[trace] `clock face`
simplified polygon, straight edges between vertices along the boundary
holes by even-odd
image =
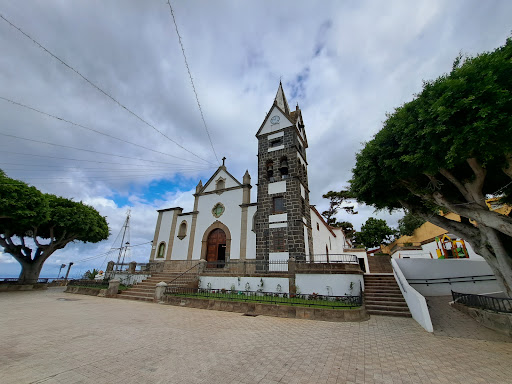
[[[271,119],[271,124],[278,124],[280,120],[280,117],[276,115],[275,117],[274,115]]]

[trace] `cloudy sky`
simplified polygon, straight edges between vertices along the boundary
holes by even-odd
[[[29,183],[42,190],[91,204],[107,217],[113,235],[100,244],[71,244],[48,259],[41,276],[55,276],[61,263],[75,262],[71,275],[81,274],[91,267],[102,267],[116,255],[100,256],[110,249],[122,226],[127,210],[131,209],[131,245],[152,241],[157,209],[178,206],[191,211],[193,202],[191,192],[200,179],[206,182],[218,165],[198,108],[168,4],[163,0],[2,1],[0,7],[0,166],[9,176]],[[459,52],[472,55],[501,46],[512,31],[512,1],[419,1],[206,1],[193,0],[171,2],[205,120],[218,158],[226,157],[228,170],[241,180],[246,168],[257,179],[255,134],[272,104],[281,77],[289,104],[301,107],[307,130],[311,202],[324,210],[323,192],[342,189],[350,178],[357,151],[381,128],[385,115],[420,91],[423,79],[432,79],[448,71]],[[359,206],[357,215],[340,214],[339,219],[352,221],[357,229],[371,215],[384,218],[394,226],[401,214],[374,213],[371,207]],[[0,277],[18,274],[20,266],[8,255],[0,254]],[[123,105],[116,103],[7,22],[13,24]],[[149,257],[149,244],[133,248],[131,259],[144,263]],[[59,120],[6,100],[21,104],[68,121]],[[92,256],[99,256],[91,261],[79,261]]]

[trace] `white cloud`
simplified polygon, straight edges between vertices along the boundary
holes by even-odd
[[[511,2],[469,0],[461,3],[437,0],[380,2],[376,1],[345,2],[325,1],[320,4],[308,1],[250,2],[198,0],[174,3],[176,17],[209,131],[219,158],[226,156],[229,171],[240,180],[248,168],[254,185],[257,181],[257,142],[254,136],[272,103],[281,75],[290,106],[298,102],[303,111],[309,143],[308,154],[311,200],[321,212],[328,207],[321,194],[344,187],[350,178],[357,150],[379,130],[386,114],[409,99],[421,89],[421,82],[447,72],[460,49],[472,55],[502,45],[510,32]],[[209,178],[215,169],[182,149],[107,98],[0,19],[0,43],[4,52],[0,59],[0,95],[168,155],[159,154],[27,110],[0,100],[0,132],[68,146],[58,147],[0,135],[0,167],[12,177],[28,181],[42,190],[89,203],[107,217],[113,234],[109,240],[99,244],[71,245],[52,257],[56,268],[59,260],[75,260],[108,250],[122,225],[128,208],[132,210],[132,242],[151,240],[158,209],[178,205],[189,211],[193,206],[192,186]],[[116,2],[12,2],[3,5],[2,14],[172,139],[208,161],[216,162],[193,95],[167,3],[134,1]],[[359,207],[359,215],[346,217],[358,227],[374,212],[370,207]],[[133,256],[146,261],[149,251],[140,247]],[[168,189],[153,193],[157,180],[164,180]],[[394,226],[399,215],[378,214]],[[98,153],[118,154],[118,158]]]

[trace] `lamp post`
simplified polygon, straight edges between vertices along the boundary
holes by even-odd
[[[59,267],[58,279],[60,276],[61,270],[66,267],[66,264],[61,264],[60,269]]]

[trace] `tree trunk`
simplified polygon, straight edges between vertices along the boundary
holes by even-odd
[[[37,260],[39,261],[24,262],[20,262],[21,266],[22,266],[22,270],[20,274],[18,282],[21,284],[33,284],[37,283],[40,273],[44,263],[44,260]]]

